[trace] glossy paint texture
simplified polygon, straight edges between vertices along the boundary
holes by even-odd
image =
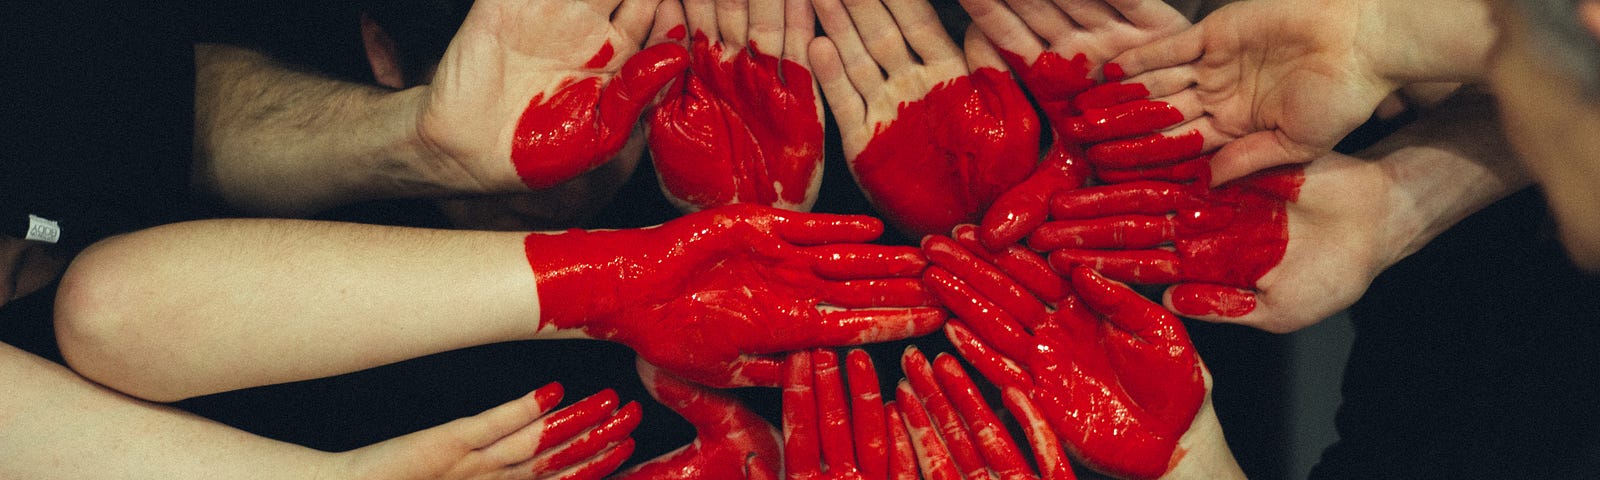
[[[1143,284],[1207,283],[1251,290],[1259,278],[1281,261],[1288,242],[1287,203],[1295,201],[1304,178],[1301,167],[1289,166],[1267,171],[1212,189],[1204,181],[1187,184],[1147,181],[1092,187],[1057,196],[1052,202],[1052,221],[1041,226],[1029,239],[1031,247],[1052,252],[1050,262],[1061,272],[1077,264],[1089,265],[1112,279]]]
[[[753,44],[726,57],[723,45],[709,41],[704,32],[696,31],[691,41],[690,65],[678,86],[670,89],[649,118],[649,145],[663,191],[687,212],[734,203],[749,203],[806,211],[814,203],[821,176],[824,132],[810,70],[798,63],[759,52]]]
[[[1038,163],[1039,120],[1021,89],[1008,73],[987,67],[935,86],[921,99],[900,104],[893,120],[876,126],[870,141],[849,164],[858,184],[877,210],[899,229],[916,239],[928,234],[946,234],[957,224],[977,222],[999,195],[1024,180]]]
[[[791,480],[842,479],[884,480],[893,469],[917,471],[915,465],[907,464],[892,466],[890,451],[891,440],[888,418],[871,361],[863,352],[856,350],[850,353],[848,392],[837,354],[828,348],[790,353],[785,368],[782,415],[786,478]],[[865,404],[873,405],[874,415],[854,415]],[[868,432],[864,437],[855,432]]]
[[[697,478],[714,479],[777,479],[781,456],[778,431],[759,415],[728,394],[710,389],[664,372],[640,359],[638,363],[641,380],[653,397],[692,424],[697,432],[695,440],[681,448],[646,462],[614,477],[619,480],[671,480]]]
[[[800,349],[852,345],[901,339],[931,333],[943,323],[944,315],[917,280],[926,263],[916,248],[863,244],[882,233],[882,223],[869,217],[800,213],[750,205],[734,205],[691,214],[654,228],[610,231],[572,230],[559,234],[534,233],[525,237],[525,250],[536,279],[541,314],[539,330],[579,330],[588,337],[625,343],[652,363],[691,380],[718,387],[761,385],[778,386],[781,379],[781,360],[764,355]]]
[[[946,329],[958,351],[992,382],[1027,395],[1027,405],[1013,397],[1008,403],[1026,413],[1018,413],[1037,431],[1041,417],[1058,439],[1092,467],[1115,476],[1130,478],[1156,478],[1166,472],[1177,452],[1177,440],[1185,433],[1204,399],[1205,389],[1199,358],[1177,318],[1122,285],[1114,284],[1085,267],[1067,269],[1074,294],[1050,305],[1048,318],[1036,325],[1025,325],[1006,306],[992,301],[983,291],[1010,291],[1023,286],[996,285],[977,289],[976,284],[1008,281],[1000,267],[984,261],[953,240],[932,238],[923,241],[933,265],[923,279],[960,321],[953,320]],[[1046,446],[1052,440],[1039,436],[1029,440]]]
[[[688,65],[688,54],[680,45],[662,44],[640,51],[625,62],[617,75],[608,82],[598,76],[569,79],[561,83],[556,92],[535,94],[512,133],[511,161],[522,181],[531,189],[544,189],[563,183],[606,162],[621,149],[643,110],[663,88],[679,76]],[[590,63],[610,57],[608,42]]]

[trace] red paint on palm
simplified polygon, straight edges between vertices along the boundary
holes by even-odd
[[[1019,55],[1005,50],[999,50],[1001,57],[1016,74],[1043,111],[1053,128],[1063,124],[1079,113],[1072,101],[1075,97],[1095,86],[1096,82],[1090,75],[1094,66],[1089,64],[1087,56],[1080,53],[1069,59],[1055,52],[1045,51],[1029,63]]]
[[[646,462],[616,476],[617,480],[635,480],[701,478],[733,479],[776,478],[781,457],[778,432],[771,424],[730,395],[676,377],[640,360],[638,364],[640,378],[652,396],[693,425],[697,434],[695,440],[681,448]]]
[[[642,111],[666,85],[679,76],[688,65],[688,54],[680,45],[662,44],[640,51],[625,62],[617,75],[608,82],[598,76],[570,79],[561,83],[555,93],[534,95],[512,134],[511,161],[519,176],[530,189],[544,189],[563,183],[606,162],[621,149]],[[592,62],[605,55],[609,42]]]
[[[1006,291],[1006,286],[977,288],[971,282],[1009,281],[989,274],[957,277],[944,271],[999,270],[987,263],[958,267],[947,263],[963,257],[929,255],[934,265],[925,276],[928,285],[961,322],[952,321],[946,328],[959,352],[1000,386],[1026,392],[1056,433],[1078,457],[1100,470],[1122,477],[1155,478],[1166,472],[1176,451],[1177,442],[1192,420],[1204,398],[1205,390],[1199,359],[1176,317],[1121,285],[1111,283],[1084,267],[1069,269],[1075,295],[1055,304],[1047,321],[1037,327],[1023,330],[1005,306],[992,302],[981,291]]]
[[[796,62],[758,52],[753,44],[724,60],[723,45],[709,41],[704,32],[696,31],[691,42],[690,65],[678,88],[671,89],[649,118],[649,145],[664,192],[694,210],[735,203],[752,203],[796,210],[807,210],[814,201],[821,174],[824,134],[810,70]]]
[[[541,316],[539,329],[581,330],[587,337],[626,343],[647,360],[684,377],[718,387],[780,384],[781,361],[763,355],[802,349],[889,341],[930,333],[942,324],[943,315],[917,279],[926,264],[917,248],[863,244],[881,234],[882,223],[870,217],[800,213],[750,205],[734,205],[695,213],[653,228],[610,231],[573,230],[557,234],[534,233],[525,238],[525,249],[537,283]]]
[[[1288,244],[1287,203],[1297,200],[1299,185],[1304,182],[1303,168],[1287,165],[1212,189],[1204,181],[1187,184],[1148,181],[1093,187],[1057,196],[1052,203],[1053,222],[1042,225],[1029,239],[1033,248],[1052,251],[1049,261],[1062,272],[1077,264],[1089,265],[1114,280],[1142,284],[1205,283],[1252,290],[1257,280],[1280,262]]]
[[[999,195],[1024,180],[1038,163],[1039,122],[1023,91],[1007,73],[987,67],[935,86],[922,99],[901,103],[893,120],[876,125],[871,140],[849,164],[865,195],[889,221],[912,237],[948,233],[956,224],[976,222]]]

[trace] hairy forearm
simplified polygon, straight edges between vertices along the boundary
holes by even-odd
[[[296,70],[254,51],[225,45],[197,45],[196,54],[197,70],[195,132],[196,183],[238,208],[255,213],[296,217],[347,203],[378,198],[409,197],[447,193],[452,172],[431,171],[425,166],[438,164],[422,161],[432,153],[418,138],[416,120],[425,93],[421,87],[397,92],[338,80]]]
[[[538,321],[538,304],[520,233],[447,231],[294,220],[214,220],[174,224],[109,239],[89,248],[71,264],[58,293],[56,325],[61,348],[70,365],[89,378],[143,399],[170,401],[227,390],[335,375],[458,348],[532,337]]]
[[[1388,244],[1399,247],[1385,265],[1391,264],[1423,247],[1435,237],[1469,215],[1506,196],[1532,184],[1532,179],[1517,160],[1504,137],[1491,98],[1469,88],[1436,108],[1423,112],[1418,120],[1357,155],[1375,160],[1394,185],[1390,201],[1392,206]]]
[[[4,385],[4,395],[0,395],[0,477],[38,480],[98,478],[143,479],[202,478],[211,479],[309,479],[330,471],[335,455],[252,435],[178,410],[134,400],[98,386],[52,363],[0,342],[0,385]]]

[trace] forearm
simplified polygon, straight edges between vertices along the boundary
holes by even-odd
[[[1357,155],[1375,160],[1395,187],[1390,190],[1391,219],[1386,244],[1402,247],[1383,265],[1389,265],[1420,249],[1435,237],[1467,216],[1506,196],[1532,184],[1532,179],[1517,160],[1501,130],[1491,97],[1470,90],[1456,95],[1437,108],[1424,112],[1418,120]]]
[[[294,220],[212,220],[169,225],[109,239],[89,248],[69,268],[58,293],[56,325],[62,352],[75,370],[96,381],[145,399],[168,401],[227,390],[341,374],[439,352],[495,342],[532,338],[538,322],[538,304],[520,233],[447,231]]]
[[[438,195],[462,188],[447,179],[460,177],[460,172],[438,171],[438,163],[422,161],[433,154],[417,134],[416,121],[426,91],[421,87],[398,92],[342,81],[295,70],[254,51],[223,45],[198,45],[195,52],[197,69],[195,135],[196,183],[242,210],[273,215],[300,216],[351,202],[380,198]]]
[[[1490,17],[1490,6],[1485,0],[1414,0],[1410,1],[1368,0],[1369,6],[1365,11],[1372,19],[1361,23],[1365,26],[1360,37],[1369,43],[1361,49],[1369,56],[1378,74],[1400,86],[1418,82],[1481,82],[1486,79],[1489,55],[1496,38],[1496,30]]]
[[[176,410],[135,400],[94,385],[60,366],[0,343],[0,385],[4,385],[4,394],[0,394],[0,477],[42,480],[97,478],[142,479],[203,478],[212,479],[293,479],[326,478],[336,455],[260,437]]]

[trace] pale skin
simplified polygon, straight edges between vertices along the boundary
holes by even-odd
[[[554,478],[558,472],[542,472],[534,467],[549,455],[535,455],[545,416],[555,405],[542,403],[531,394],[470,417],[352,451],[338,453],[324,452],[256,436],[176,409],[133,399],[83,379],[66,368],[0,343],[0,383],[8,387],[0,400],[0,460],[0,476],[43,480],[93,478],[160,479],[176,478],[325,479],[519,479]]]
[[[1184,114],[1185,123],[1167,129],[1175,135],[1198,130],[1205,140],[1205,150],[1218,152],[1212,162],[1214,184],[1220,184],[1275,165],[1306,162],[1330,151],[1336,142],[1370,117],[1385,99],[1406,85],[1422,82],[1470,82],[1482,80],[1489,46],[1493,40],[1485,2],[1470,0],[1434,0],[1418,2],[1384,2],[1368,0],[1312,1],[1257,1],[1238,2],[1225,6],[1184,32],[1122,53],[1111,60],[1124,68],[1129,82],[1146,85],[1152,98],[1167,101]]]
[[[1257,281],[1257,309],[1241,317],[1195,316],[1203,320],[1242,324],[1282,334],[1310,326],[1355,303],[1378,273],[1416,251],[1462,218],[1530,184],[1532,180],[1507,149],[1490,108],[1488,96],[1469,92],[1458,95],[1436,109],[1423,113],[1423,118],[1352,157],[1330,152],[1307,165],[1299,199],[1288,204],[1289,241],[1282,261]]]
[[[530,98],[555,91],[565,80],[590,77],[611,79],[629,56],[638,51],[650,29],[657,1],[653,0],[534,1],[520,0],[477,1],[440,62],[433,83],[400,90],[342,82],[294,71],[250,51],[203,44],[197,48],[196,181],[242,210],[272,215],[299,216],[354,202],[374,199],[515,193],[528,192],[510,162],[511,134]],[[599,68],[583,67],[607,42],[615,49],[611,60]],[[560,25],[564,28],[522,28],[528,25]]]

